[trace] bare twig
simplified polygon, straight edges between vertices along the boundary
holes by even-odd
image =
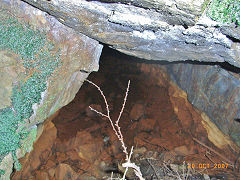
[[[128,159],[128,155],[127,148],[124,143],[123,138],[123,136],[120,129],[119,122],[122,114],[125,107],[125,106],[127,99],[128,94],[130,85],[130,81],[129,79],[128,84],[125,95],[123,105],[122,103],[122,108],[120,112],[117,120],[115,124],[116,128],[117,126],[118,132],[119,137],[118,135],[118,137],[122,144],[123,150],[123,151],[126,155],[126,160]]]
[[[121,117],[123,111],[125,107],[125,105],[127,98],[129,90],[130,83],[130,79],[128,82],[128,86],[126,92],[126,93],[122,107],[121,111],[120,112],[119,116],[115,124],[113,124],[113,122],[110,116],[110,112],[108,103],[104,94],[100,87],[91,81],[87,80],[85,80],[96,87],[101,94],[101,95],[103,98],[106,106],[107,112],[107,114],[103,114],[103,113],[98,111],[90,106],[89,107],[91,110],[99,114],[104,117],[105,117],[109,120],[112,127],[116,135],[120,141],[122,145],[123,151],[124,152],[126,156],[126,160],[128,159],[128,155],[127,148],[124,142],[123,135],[122,137],[121,129],[119,125],[119,121]]]
[[[128,167],[129,168],[133,168],[136,175],[140,180],[144,180],[144,177],[143,179],[142,174],[139,167],[136,165],[134,164],[136,163],[131,163],[131,161],[130,161],[133,151],[133,145],[130,152],[129,158],[126,163],[123,163],[122,166],[126,168],[125,172],[124,173],[123,179],[124,179],[127,172]]]
[[[142,174],[139,167],[133,163],[131,163],[131,158],[133,151],[133,146],[131,149],[130,154],[128,154],[126,144],[125,146],[124,140],[119,123],[121,116],[125,107],[129,90],[130,85],[130,81],[129,79],[128,84],[125,95],[121,110],[118,117],[114,125],[113,121],[110,116],[110,112],[108,103],[106,98],[103,92],[100,87],[91,81],[87,80],[86,81],[96,87],[100,93],[104,100],[106,106],[107,114],[105,114],[89,106],[90,109],[100,115],[107,118],[109,120],[113,130],[118,138],[122,145],[123,151],[125,154],[126,158],[126,162],[121,165],[126,168],[122,179],[125,179],[128,168],[133,168],[134,171],[136,176],[141,180],[145,180],[144,179],[142,176]],[[111,174],[111,179],[113,179],[113,177]]]

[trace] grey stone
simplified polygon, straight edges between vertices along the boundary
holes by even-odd
[[[196,107],[200,110],[206,113],[210,118],[224,134],[226,134],[233,138],[234,141],[240,146],[240,138],[239,123],[233,120],[240,117],[240,79],[239,74],[230,72],[218,66],[211,66],[191,64],[187,64],[181,63],[183,64],[167,65],[168,74],[169,73],[172,79],[188,94],[188,100]]]
[[[11,98],[13,85],[16,79],[19,78],[20,74],[24,72],[24,68],[19,61],[20,58],[16,55],[9,53],[6,51],[0,51],[0,99],[1,97],[0,104],[0,109],[5,108],[11,105]]]
[[[47,42],[53,46],[52,50],[44,45],[40,52],[48,51],[49,53],[46,59],[42,58],[37,59],[39,54],[35,55],[32,61],[36,60],[43,63],[42,67],[48,67],[51,71],[52,65],[47,65],[51,57],[52,57],[56,60],[55,54],[59,54],[60,64],[57,69],[53,70],[51,76],[46,81],[46,88],[40,95],[41,99],[39,103],[31,104],[33,113],[29,119],[21,119],[21,122],[16,122],[17,126],[16,131],[14,128],[12,133],[15,134],[19,133],[20,129],[32,130],[30,129],[40,123],[59,109],[72,101],[84,81],[92,71],[97,71],[98,69],[99,63],[98,63],[103,46],[99,44],[99,42],[88,37],[62,24],[53,17],[42,11],[26,3],[19,0],[0,0],[0,7],[1,13],[6,13],[1,15],[1,24],[3,19],[3,16],[13,18],[22,24],[24,28],[33,30],[30,32],[33,32],[42,33],[41,35],[45,37]],[[30,68],[24,65],[25,59],[21,56],[21,52],[16,47],[13,40],[10,49],[7,45],[6,40],[4,45],[1,44],[1,48],[0,55],[1,59],[0,72],[0,96],[1,100],[0,107],[0,113],[2,109],[8,107],[15,113],[14,106],[12,102],[13,97],[12,92],[13,87],[21,83],[24,84],[33,76],[34,72],[38,72],[45,73],[45,70]],[[13,159],[11,155],[1,154],[1,158],[0,167],[4,169],[11,167],[6,173],[0,177],[0,179],[10,179],[9,177],[12,170]],[[23,157],[27,150],[27,143],[33,141],[35,137],[30,137],[30,140],[25,141],[26,137],[20,142],[14,142],[21,144],[20,149],[13,149],[16,151],[17,158]],[[14,35],[15,39],[18,43],[24,41],[25,36],[20,31]],[[27,35],[28,41],[33,40],[36,34],[28,36]],[[23,98],[29,98],[26,96],[22,96],[16,100],[22,101]],[[1,131],[0,136],[4,136],[6,132]],[[34,90],[31,85],[28,84],[29,89]],[[14,49],[17,52],[13,53]],[[38,76],[40,79],[42,76]],[[25,101],[30,101],[29,99]]]
[[[210,62],[228,62],[235,66],[240,67],[239,49],[240,49],[239,41],[234,41],[231,36],[235,38],[239,36],[237,31],[233,29],[221,28],[222,26],[206,17],[203,12],[204,1],[167,1],[163,0],[161,1],[137,0],[139,1],[127,0],[118,1],[112,0],[108,1],[62,0],[54,0],[50,1],[40,0],[36,1],[32,0],[23,0],[56,17],[62,23],[90,37],[108,45],[113,48],[124,53],[149,60],[170,61],[184,61],[188,60]]]

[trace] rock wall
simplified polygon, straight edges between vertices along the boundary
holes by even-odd
[[[17,159],[23,156],[26,152],[31,150],[32,143],[36,137],[37,125],[41,123],[48,117],[62,107],[69,103],[75,96],[83,82],[88,76],[90,72],[98,70],[98,63],[102,48],[99,42],[89,38],[60,23],[54,18],[47,14],[21,1],[11,0],[0,0],[0,49],[1,65],[0,70],[1,74],[0,85],[1,89],[0,94],[1,99],[0,110],[0,171],[1,179],[8,179],[12,170],[13,163],[15,163],[15,169],[21,169]]]
[[[23,0],[54,16],[62,23],[92,38],[109,45],[113,48],[125,53],[131,55],[150,60],[169,61],[184,61],[189,60],[211,62],[228,62],[235,66],[240,67],[240,51],[239,36],[240,28],[232,24],[224,25],[211,20],[203,13],[209,1],[200,0],[196,1],[170,1],[162,0],[149,2],[149,0],[102,0],[98,1],[76,0],[53,0],[49,1],[43,0]]]
[[[130,87],[125,107],[120,120],[120,124],[124,139],[124,141],[128,148],[134,145],[134,151],[131,161],[140,166],[144,178],[149,179],[174,179],[164,174],[162,164],[164,162],[172,163],[176,162],[181,165],[184,160],[188,164],[212,164],[212,162],[223,164],[221,160],[230,163],[235,162],[239,148],[235,148],[234,143],[213,124],[205,113],[198,110],[187,100],[187,94],[171,81],[162,65],[156,64],[148,64],[138,61],[134,61],[127,56],[123,54],[108,48],[104,48],[100,61],[101,65],[98,72],[92,72],[88,79],[97,84],[102,90],[105,95],[109,105],[110,111],[110,115],[113,121],[118,117],[125,94],[127,83],[130,78],[131,82]],[[125,172],[120,165],[125,155],[122,151],[121,145],[112,129],[108,119],[102,117],[89,109],[89,105],[101,112],[105,113],[106,109],[104,101],[99,92],[93,85],[85,82],[72,102],[59,110],[56,116],[46,120],[43,125],[44,129],[42,135],[34,144],[34,149],[23,158],[19,159],[22,166],[20,171],[13,173],[12,180],[27,179],[54,179],[59,180],[66,179],[97,180],[107,178],[111,176],[111,171],[115,170],[113,178],[118,176],[117,171]],[[219,177],[225,172],[224,178],[230,179],[238,175],[229,168],[228,170],[224,169],[210,168],[202,172]],[[212,151],[211,156],[211,161],[206,155],[206,146],[211,148],[221,153],[222,157],[217,156]],[[128,171],[127,176],[128,179],[136,179],[132,171]],[[151,164],[146,162],[146,159],[152,159]],[[190,171],[188,176],[195,177]],[[204,147],[195,141],[204,143]],[[198,176],[196,179],[204,179]],[[181,168],[179,174],[183,173]]]
[[[31,149],[32,143],[36,136],[36,124],[42,123],[46,118],[71,101],[90,72],[98,70],[98,61],[102,48],[99,42],[105,43],[117,50],[135,56],[149,60],[168,61],[176,61],[227,62],[238,68],[240,67],[240,46],[239,25],[217,23],[206,16],[205,11],[209,1],[184,1],[179,0],[175,1],[123,0],[101,0],[97,1],[75,0],[53,0],[49,1],[43,0],[0,0],[0,43],[1,71],[0,94],[2,98],[0,105],[0,174],[6,174],[0,178],[8,179],[15,161],[15,168],[19,168],[18,158]],[[240,143],[239,136],[238,124],[234,119],[239,118],[239,92],[239,75],[216,67],[179,64],[167,68],[173,79],[188,93],[190,102],[207,114],[225,134],[229,134],[236,142]]]
[[[219,66],[202,65],[192,64],[173,64],[171,65],[167,65],[167,69],[172,78],[183,90],[187,92],[188,96],[188,100],[196,107],[200,110],[204,112],[210,117],[212,122],[214,122],[223,133],[228,135],[233,138],[235,142],[237,142],[240,146],[240,139],[239,122],[235,121],[240,117],[240,79],[239,74],[225,70]]]
[[[182,62],[187,60],[205,62],[226,62],[238,68],[240,67],[240,51],[238,17],[234,24],[232,19],[220,19],[221,22],[215,22],[205,15],[207,14],[214,15],[213,19],[218,20],[221,15],[217,9],[225,8],[213,1],[183,1],[174,1],[120,0],[78,1],[63,0],[43,1],[25,0],[25,1],[54,16],[62,23],[99,41],[107,44],[111,47],[124,53],[146,59],[171,62],[172,61]],[[238,83],[239,75],[229,77],[228,72],[223,70],[213,69],[209,67],[205,68],[203,65],[200,71],[198,66],[193,66],[184,64],[184,71],[179,70],[177,74],[169,70],[173,75],[173,79],[185,90],[189,93],[189,100],[197,107],[201,110],[207,113],[223,132],[232,136],[235,141],[239,142],[239,135],[234,118],[238,118],[239,110],[239,103],[236,102],[239,98]],[[211,82],[205,79],[212,77],[214,84],[212,89],[207,89]],[[182,69],[182,66],[175,65],[169,69]],[[200,91],[202,91],[206,100],[201,100]],[[229,106],[233,106],[233,111],[229,111]],[[234,1],[235,7],[238,7],[238,3]],[[233,131],[230,130],[231,126],[235,127]],[[196,87],[202,89],[196,92]],[[225,83],[228,78],[231,82]],[[222,24],[225,20],[228,24]],[[191,80],[198,78],[196,82]],[[229,97],[233,95],[234,100]],[[235,9],[230,9],[234,13]],[[178,76],[183,77],[179,80]]]

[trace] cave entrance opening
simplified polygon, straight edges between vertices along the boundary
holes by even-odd
[[[127,86],[128,80],[132,80],[125,108],[120,121],[120,124],[124,139],[129,151],[131,146],[135,146],[132,161],[140,166],[142,173],[146,179],[175,179],[179,176],[184,179],[186,176],[199,179],[205,179],[207,173],[209,177],[224,178],[228,178],[236,176],[230,163],[226,160],[232,160],[229,152],[217,148],[209,141],[207,132],[202,123],[202,119],[201,112],[193,107],[187,100],[187,95],[175,84],[171,81],[163,65],[140,60],[120,53],[105,46],[101,58],[99,71],[91,73],[88,79],[95,83],[102,89],[109,103],[110,114],[113,120],[116,120],[121,109]],[[103,99],[98,90],[92,85],[85,82],[72,102],[57,112],[54,117],[45,122],[44,139],[42,135],[34,145],[35,149],[28,156],[28,160],[20,172],[16,172],[13,176],[16,180],[20,177],[40,177],[44,179],[105,179],[110,178],[112,172],[114,172],[114,177],[122,175],[123,171],[121,165],[124,161],[124,154],[121,148],[121,144],[114,133],[108,120],[102,117],[89,109],[89,105],[106,114],[106,107]],[[127,179],[135,179],[134,173],[127,174]],[[52,140],[53,126],[56,134]],[[44,150],[44,143],[51,142]]]

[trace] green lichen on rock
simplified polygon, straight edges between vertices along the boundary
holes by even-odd
[[[0,110],[0,163],[4,157],[11,152],[15,163],[15,168],[19,170],[20,166],[16,156],[16,150],[20,148],[25,141],[23,140],[28,137],[30,130],[23,128],[19,125],[26,123],[33,113],[33,104],[39,104],[42,98],[41,93],[45,91],[47,87],[47,80],[59,65],[60,63],[60,59],[58,51],[54,49],[54,44],[47,39],[46,34],[34,29],[28,24],[22,20],[20,20],[7,11],[2,9],[0,12],[0,50],[5,50],[18,55],[21,57],[21,62],[25,68],[25,79],[15,82],[12,92],[12,104],[11,106]],[[0,174],[5,173],[1,169]]]
[[[37,126],[33,126],[35,127],[32,127],[27,137],[23,140],[22,140],[21,144],[22,142],[22,151],[25,151],[22,153],[29,152],[32,150],[34,141],[36,139],[37,135]]]
[[[240,25],[240,1],[238,0],[212,0],[207,12],[207,15],[214,20],[223,23],[229,23],[227,24],[233,23],[237,25]]]
[[[205,0],[202,5],[202,9],[201,12],[204,12],[208,5],[210,1],[211,0]]]
[[[0,169],[0,176],[5,174],[5,171]]]
[[[18,123],[21,119],[20,120],[19,116],[15,115],[14,111],[10,108],[4,108],[0,113],[0,160],[7,154],[12,151],[15,151],[19,146],[19,142],[21,138],[22,134],[20,133],[16,133],[16,131],[18,127]]]

